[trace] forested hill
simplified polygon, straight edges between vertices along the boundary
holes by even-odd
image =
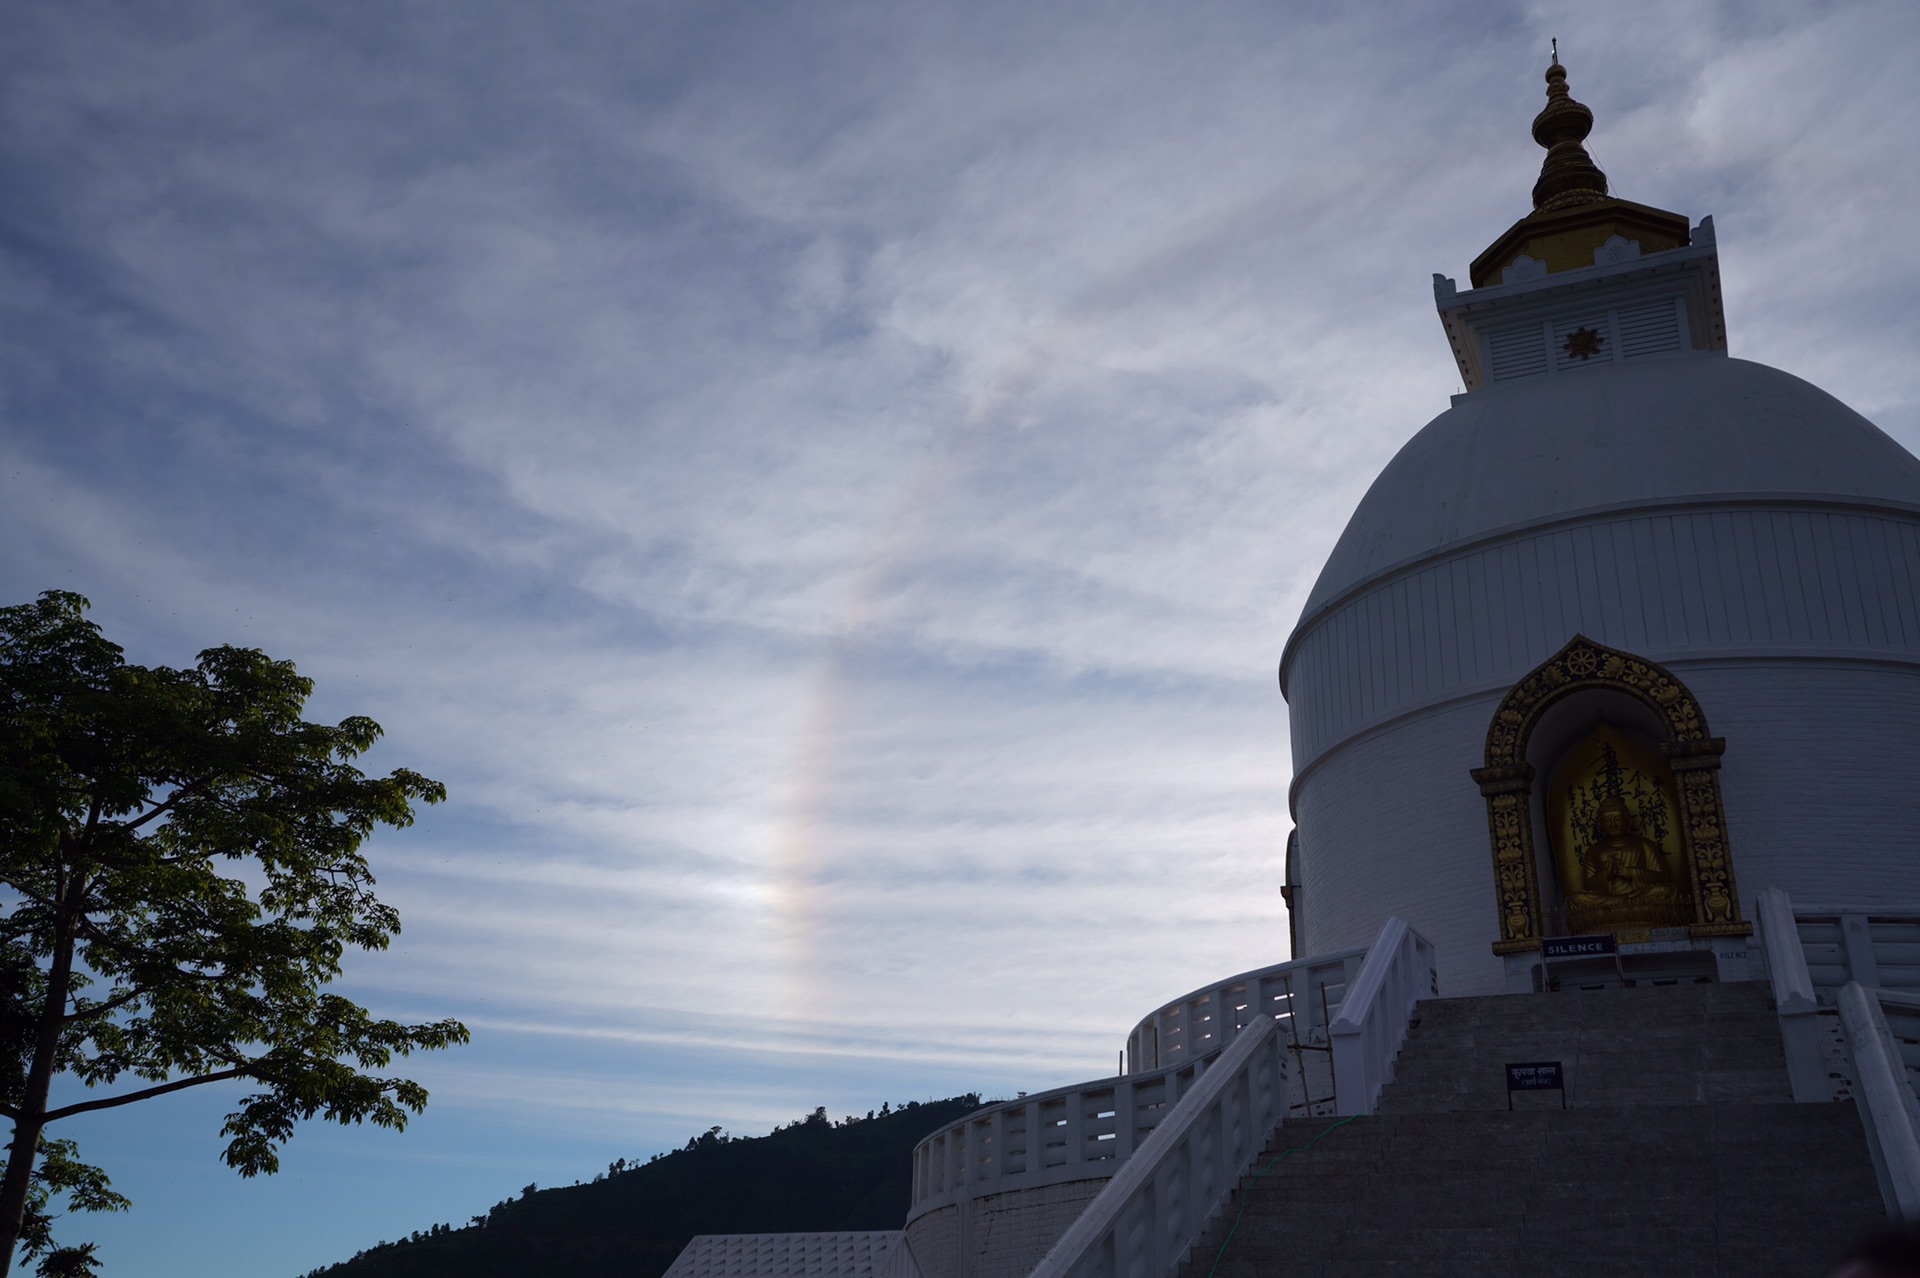
[[[685,1148],[640,1164],[617,1161],[590,1183],[548,1190],[528,1186],[517,1199],[500,1203],[462,1225],[436,1224],[400,1241],[381,1243],[350,1260],[312,1271],[309,1278],[658,1278],[693,1236],[698,1234],[896,1229],[902,1225],[909,1205],[912,1148],[923,1138],[980,1105],[976,1094],[830,1122],[824,1109],[760,1138],[728,1138],[717,1127],[689,1141]]]

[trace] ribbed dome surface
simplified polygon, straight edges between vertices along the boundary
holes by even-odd
[[[1429,423],[1404,446],[1366,493],[1328,560],[1302,614],[1303,625],[1350,588],[1382,571],[1508,530],[1561,521],[1580,512],[1754,496],[1812,496],[1920,507],[1920,461],[1870,422],[1818,387],[1768,366],[1722,357],[1700,356],[1626,364],[1507,385],[1470,394]]]

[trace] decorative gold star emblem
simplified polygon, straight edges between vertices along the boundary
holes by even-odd
[[[1570,358],[1577,358],[1585,361],[1600,353],[1604,337],[1598,332],[1583,326],[1568,335],[1563,349]]]

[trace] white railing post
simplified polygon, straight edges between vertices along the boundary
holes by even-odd
[[[1381,1089],[1391,1080],[1394,1063],[1415,1003],[1433,994],[1433,951],[1431,943],[1396,916],[1388,920],[1353,981],[1348,985],[1339,1015],[1328,1028],[1331,1039],[1338,1112],[1342,1115],[1372,1114]]]
[[[1870,988],[1882,985],[1872,939],[1871,921],[1867,914],[1857,911],[1842,911],[1839,917],[1842,948],[1848,979]]]
[[[1756,921],[1780,1030],[1794,1100],[1803,1103],[1832,1101],[1832,1088],[1821,1055],[1817,1017],[1818,1003],[1789,896],[1781,888],[1769,887],[1756,897]]]
[[[1908,1080],[1905,1064],[1875,995],[1855,980],[1841,988],[1837,1001],[1847,1036],[1860,1093],[1860,1112],[1888,1217],[1911,1223],[1920,1222],[1920,1105]]]

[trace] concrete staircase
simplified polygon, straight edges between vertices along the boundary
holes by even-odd
[[[1861,1125],[1852,1104],[1793,1105],[1779,1035],[1763,984],[1673,986],[1423,1002],[1377,1114],[1340,1124],[1324,1119],[1287,1121],[1259,1166],[1295,1149],[1247,1185],[1188,1260],[1185,1278],[1354,1278],[1382,1274],[1593,1278],[1822,1275],[1849,1242],[1884,1220]],[[1516,1093],[1509,1113],[1504,1064],[1561,1060],[1567,1080],[1566,1111],[1557,1092]]]

